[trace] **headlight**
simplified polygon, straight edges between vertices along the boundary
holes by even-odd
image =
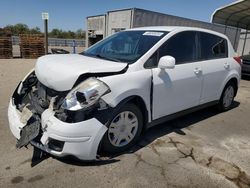
[[[62,106],[63,109],[71,110],[72,111],[76,111],[82,109],[87,108],[93,105],[104,95],[110,92],[110,90],[108,86],[103,82],[95,78],[91,77],[86,80],[77,86],[71,91],[68,94],[64,100]]]

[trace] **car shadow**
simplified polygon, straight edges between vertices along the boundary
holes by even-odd
[[[121,161],[120,160],[113,157],[106,157],[106,159],[104,160],[85,161],[79,159],[73,156],[66,156],[61,158],[53,156],[48,153],[44,152],[41,150],[35,147],[33,147],[33,155],[31,161],[31,167],[35,167],[36,166],[42,162],[48,159],[48,158],[52,158],[61,162],[64,163],[76,166],[98,166],[105,165],[117,162]]]
[[[186,134],[182,129],[187,128],[185,129],[190,129],[190,125],[191,126],[199,122],[209,118],[217,115],[224,112],[220,112],[214,107],[210,107],[203,109],[183,116],[173,120],[168,121],[150,128],[146,130],[137,144],[128,151],[115,155],[103,154],[103,155],[112,159],[124,154],[134,153],[144,147],[145,147],[153,142],[157,139],[161,137],[169,134],[175,132],[173,133],[179,134],[185,136]],[[241,103],[237,101],[234,101],[233,105],[231,110],[238,107]]]
[[[209,107],[198,111],[194,112],[178,118],[173,120],[169,121],[163,123],[150,128],[144,132],[138,143],[128,151],[114,155],[104,153],[100,153],[100,159],[95,161],[82,161],[78,159],[73,156],[69,156],[61,158],[57,158],[52,156],[48,154],[41,153],[36,149],[34,147],[34,152],[31,165],[32,167],[49,158],[52,157],[61,162],[64,163],[76,166],[98,166],[105,165],[118,162],[120,161],[119,156],[125,154],[131,154],[145,147],[153,142],[157,139],[161,137],[169,134],[175,132],[173,133],[179,134],[185,136],[186,134],[182,129],[186,128],[187,130],[192,125],[209,118],[217,115],[221,113],[214,107]],[[235,101],[232,108],[237,108],[241,102]]]
[[[88,161],[84,161],[77,158],[73,156],[67,156],[62,158],[57,158],[57,160],[63,163],[70,164],[68,165],[81,166],[99,166],[115,163],[121,161],[115,157],[108,156],[104,159]]]

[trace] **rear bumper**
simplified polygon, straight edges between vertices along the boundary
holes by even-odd
[[[61,121],[54,116],[54,112],[50,109],[46,109],[42,114],[41,119],[41,123],[42,135],[39,141],[37,142],[33,140],[31,144],[55,156],[61,157],[69,155],[72,155],[82,160],[95,160],[97,156],[97,151],[101,140],[107,129],[107,127],[94,118],[84,121],[77,123],[66,123]],[[25,125],[20,120],[21,114],[12,103],[10,100],[8,112],[9,124],[11,131],[16,138],[20,140],[20,133],[22,129]],[[51,148],[49,144],[51,140],[59,141],[64,143],[60,151],[57,151]]]

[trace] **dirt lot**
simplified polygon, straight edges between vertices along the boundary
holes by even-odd
[[[16,150],[15,145],[16,142],[8,127],[7,114],[7,107],[10,95],[19,81],[34,65],[35,60],[15,59],[11,60],[0,60],[0,135],[1,139],[0,146],[0,187],[110,187],[219,187],[227,188],[232,187],[250,187],[250,80],[242,80],[235,104],[235,108],[225,113],[218,114],[213,108],[203,110],[149,129],[140,142],[131,152],[95,163],[88,163],[76,161],[69,159],[60,160],[50,157],[45,159],[39,163],[31,167],[31,161],[33,153],[33,149],[31,146],[27,149]]]

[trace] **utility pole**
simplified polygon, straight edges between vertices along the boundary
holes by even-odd
[[[42,18],[44,21],[44,30],[45,44],[45,54],[48,54],[48,24],[49,14],[45,12],[43,13],[42,14]]]

